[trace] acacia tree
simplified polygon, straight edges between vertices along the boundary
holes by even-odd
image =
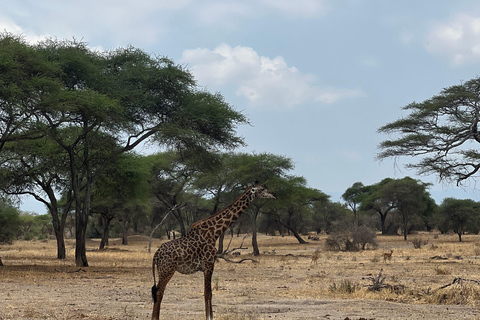
[[[298,242],[303,244],[307,242],[300,235],[302,228],[305,228],[308,222],[307,216],[314,214],[314,204],[318,201],[324,203],[330,197],[319,190],[307,187],[305,178],[296,176],[288,176],[275,179],[272,188],[278,194],[276,202],[268,206],[271,209],[267,212],[275,217],[276,222],[291,232]]]
[[[386,190],[388,190],[384,187],[394,180],[390,178],[386,178],[380,182],[366,187],[364,193],[361,198],[361,210],[366,211],[370,210],[375,212],[379,214],[381,224],[381,228],[382,234],[386,234],[386,220],[387,216],[390,212],[396,208],[395,200],[386,194]]]
[[[343,199],[351,209],[354,215],[354,222],[357,226],[358,224],[358,209],[361,203],[361,198],[362,196],[365,192],[365,186],[360,182],[355,182],[352,186],[345,191],[342,196]]]
[[[378,155],[378,159],[403,156],[415,157],[416,162],[408,163],[406,167],[414,169],[421,174],[436,174],[441,181],[455,181],[457,185],[471,177],[475,177],[480,169],[480,152],[477,143],[480,143],[480,133],[477,128],[480,120],[480,76],[460,84],[443,89],[438,95],[419,103],[414,102],[402,108],[410,114],[398,120],[385,125],[378,129],[379,133],[393,134],[393,139],[383,141],[379,147],[381,151]]]
[[[428,210],[434,210],[430,203],[433,201],[427,191],[429,184],[407,177],[400,179],[395,179],[387,178],[378,183],[365,188],[365,192],[361,197],[362,202],[361,207],[362,210],[371,210],[379,214],[381,223],[382,234],[387,234],[386,223],[387,214],[394,212],[400,217],[404,238],[406,241],[408,232],[413,221],[421,215],[428,215]]]
[[[413,221],[417,218],[419,218],[421,213],[426,209],[427,205],[424,200],[429,197],[428,193],[426,189],[429,185],[406,176],[405,178],[391,181],[388,185],[385,186],[386,190],[386,195],[390,197],[395,204],[396,210],[395,212],[400,216],[402,225],[404,240],[407,240],[407,235]]]
[[[460,243],[462,240],[462,234],[468,231],[478,233],[480,227],[478,222],[479,214],[478,207],[479,209],[479,204],[469,199],[464,200],[451,198],[445,198],[440,207],[440,213],[442,217],[448,225],[458,236]]]
[[[61,41],[47,40],[33,47],[46,60],[60,69],[57,81],[61,83],[59,91],[48,95],[46,102],[35,107],[35,128],[62,147],[67,162],[69,183],[74,200],[76,233],[75,261],[77,266],[88,266],[85,243],[88,218],[90,214],[92,191],[97,180],[107,167],[121,154],[135,148],[141,143],[149,139],[161,145],[192,153],[203,150],[215,150],[219,147],[232,148],[243,142],[235,133],[236,126],[246,122],[245,117],[226,103],[221,95],[198,90],[191,74],[168,59],[151,56],[136,48],[124,48],[109,52],[97,52],[90,49],[86,44],[73,41]]]

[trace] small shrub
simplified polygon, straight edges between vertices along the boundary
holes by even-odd
[[[436,274],[439,275],[447,275],[451,274],[451,271],[449,269],[438,266],[435,269]]]
[[[354,293],[359,287],[359,285],[347,279],[343,279],[338,285],[335,281],[332,285],[329,286],[329,291],[333,293],[337,293],[350,294]]]
[[[413,238],[412,241],[411,241],[415,249],[419,249],[424,245],[428,244],[428,240],[425,240],[421,238],[415,237],[417,238]]]

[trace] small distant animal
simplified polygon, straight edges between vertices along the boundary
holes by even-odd
[[[240,252],[232,252],[232,255],[235,256],[240,256]]]
[[[388,253],[389,252],[385,252],[383,255],[384,261],[385,264],[387,259],[391,261],[392,256],[393,252],[393,250],[392,250]]]
[[[320,257],[320,250],[317,248],[313,254],[312,253],[311,259],[312,259],[310,264],[315,264],[316,266],[317,262],[317,261]]]

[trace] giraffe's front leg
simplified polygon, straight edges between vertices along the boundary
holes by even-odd
[[[205,304],[206,316],[206,320],[213,320],[214,318],[213,314],[212,301],[212,289],[211,284],[214,267],[214,263],[209,263],[205,265],[204,270],[204,294]]]

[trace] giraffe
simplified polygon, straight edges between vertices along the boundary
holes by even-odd
[[[275,199],[275,196],[263,185],[257,183],[247,188],[234,202],[224,209],[209,217],[199,221],[193,224],[189,232],[183,237],[163,243],[154,254],[152,268],[154,280],[154,285],[152,288],[152,295],[154,302],[152,320],[158,320],[160,313],[160,307],[166,286],[176,271],[185,274],[191,274],[198,271],[203,271],[204,275],[204,295],[206,315],[206,320],[213,320],[212,299],[212,292],[211,283],[216,257],[216,241],[220,235],[225,232],[256,197],[261,198],[268,198]],[[155,272],[156,266],[159,279],[156,284]]]

